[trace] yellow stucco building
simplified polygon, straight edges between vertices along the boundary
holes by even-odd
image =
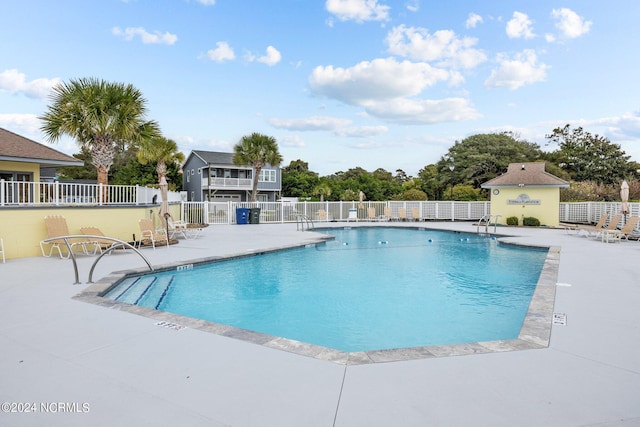
[[[519,226],[523,224],[523,218],[528,217],[537,218],[543,226],[559,226],[560,188],[569,188],[569,183],[545,171],[545,162],[530,162],[528,163],[513,163],[509,165],[506,173],[483,184],[482,188],[490,189],[491,197],[491,215],[498,216],[496,223],[505,225],[508,217],[517,217]]]

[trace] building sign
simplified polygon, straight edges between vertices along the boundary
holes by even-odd
[[[541,200],[531,200],[527,194],[520,194],[517,199],[509,199],[507,200],[507,204],[512,205],[539,205],[541,204]]]

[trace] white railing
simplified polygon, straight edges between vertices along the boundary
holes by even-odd
[[[85,184],[53,182],[24,182],[0,180],[0,206],[21,206],[44,205],[54,206],[75,205],[137,205],[156,202],[160,203],[160,189],[139,186],[119,185]],[[180,194],[175,192],[168,192],[168,198],[170,202],[178,202],[182,200]]]
[[[202,178],[202,182],[201,184],[204,189],[209,188],[231,188],[238,189],[236,188],[248,189],[252,188],[253,183],[252,179],[240,178],[211,178],[210,181],[206,178]]]
[[[444,220],[448,221],[461,220],[477,220],[489,213],[490,202],[429,201],[421,202],[417,201],[357,202],[344,202],[340,201],[332,202],[253,202],[182,202],[182,217],[189,222],[215,224],[232,224],[236,222],[236,208],[260,208],[260,222],[273,223],[296,222],[297,218],[302,215],[315,222],[342,221],[352,220],[349,215],[355,209],[358,220],[384,219],[391,220]]]
[[[214,224],[236,224],[236,208],[260,208],[260,223],[275,223],[296,222],[301,214],[316,223],[350,220],[349,211],[355,209],[358,221],[365,221],[375,219],[418,221],[477,221],[491,214],[490,209],[490,202],[438,201],[416,201],[358,202],[255,202],[182,202],[182,216],[187,222]],[[615,214],[620,213],[621,204],[617,202],[562,202],[559,207],[560,221],[568,223],[596,223],[603,213]],[[629,203],[630,211],[629,216],[640,216],[640,203]]]

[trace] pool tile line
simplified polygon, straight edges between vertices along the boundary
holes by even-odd
[[[73,299],[149,318],[157,321],[168,322],[204,332],[240,340],[291,353],[343,365],[360,365],[446,357],[484,354],[548,348],[550,340],[561,247],[551,246],[542,246],[548,249],[548,253],[521,329],[518,339],[446,345],[415,347],[357,352],[346,352],[312,344],[256,332],[221,324],[112,300],[101,297],[120,280],[133,274],[146,273],[146,269],[125,270],[112,273],[104,277],[77,295]],[[181,262],[164,266],[156,271],[165,271],[174,270],[180,265],[204,263],[248,255],[247,254],[205,258]],[[300,247],[296,245],[274,249],[274,251]],[[503,243],[527,246],[516,241],[508,241]],[[266,253],[272,250],[263,250],[259,253]]]

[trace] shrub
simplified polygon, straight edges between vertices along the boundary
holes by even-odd
[[[511,216],[506,219],[506,224],[510,226],[518,226],[518,218],[515,216]]]
[[[540,222],[537,218],[533,217],[524,217],[523,220],[523,225],[526,226],[540,226]]]

